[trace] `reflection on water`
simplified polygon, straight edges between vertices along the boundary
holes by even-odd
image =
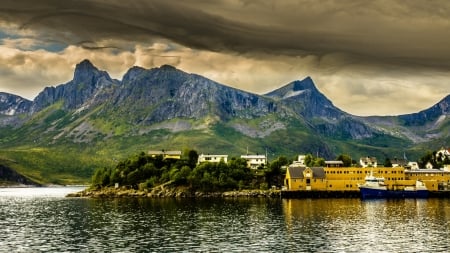
[[[362,201],[358,199],[319,199],[317,200],[283,200],[283,208],[287,227],[286,231],[289,237],[289,241],[303,241],[302,250],[309,251],[368,252],[448,252],[450,248],[450,201],[441,199],[417,200],[413,199],[401,200],[384,200]]]
[[[436,252],[448,252],[450,245],[450,201],[437,199],[421,200],[363,201],[351,199],[286,200],[274,199],[231,199],[227,200],[211,199],[107,199],[74,199],[64,198],[63,190],[43,188],[40,193],[24,190],[19,194],[19,190],[12,194],[10,190],[0,189],[0,251],[25,252],[201,252],[407,252],[411,251]]]

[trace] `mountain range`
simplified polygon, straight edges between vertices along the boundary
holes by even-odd
[[[304,153],[310,153],[333,160],[338,154],[350,154],[355,160],[361,156],[376,156],[381,162],[387,157],[391,158],[407,154],[409,159],[416,159],[429,149],[436,149],[449,143],[450,137],[450,94],[432,107],[416,113],[394,116],[378,116],[364,117],[352,115],[339,109],[317,89],[311,78],[295,81],[264,95],[255,94],[223,85],[199,75],[187,73],[168,65],[150,69],[131,67],[121,80],[112,79],[107,72],[99,70],[87,59],[76,65],[73,79],[64,84],[46,88],[32,101],[7,93],[0,93],[0,164],[5,163],[38,182],[70,183],[83,181],[90,176],[96,167],[108,166],[133,153],[149,150],[177,150],[194,149],[201,153],[228,154],[235,157],[248,151],[252,153],[267,153],[270,159],[281,155],[289,157]]]

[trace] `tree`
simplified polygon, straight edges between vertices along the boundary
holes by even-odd
[[[188,164],[191,169],[195,168],[197,164],[198,158],[199,155],[198,155],[197,151],[193,150],[189,150],[188,153]]]
[[[281,168],[289,164],[289,162],[287,158],[283,156],[280,156],[275,160],[270,163],[267,168],[264,172],[265,180],[266,181],[268,185],[281,185],[284,179]]]
[[[337,161],[341,161],[343,162],[343,166],[346,167],[351,167],[352,165],[352,160],[350,156],[345,154],[343,154],[339,155],[336,159]]]
[[[392,163],[390,159],[387,157],[386,158],[384,163],[384,167],[392,167]]]

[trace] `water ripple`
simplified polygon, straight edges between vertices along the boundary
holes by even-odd
[[[450,252],[450,200],[431,199],[427,200],[363,201],[356,199],[286,200],[275,199],[212,200],[136,199],[113,199],[109,200],[87,199],[67,199],[60,194],[52,193],[25,195],[0,192],[0,252],[420,252]]]

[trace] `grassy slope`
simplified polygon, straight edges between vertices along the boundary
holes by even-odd
[[[273,118],[246,120],[234,120],[228,123],[217,123],[209,129],[193,130],[174,133],[167,130],[154,130],[142,135],[127,135],[133,127],[119,118],[113,121],[107,121],[98,117],[92,117],[92,112],[87,114],[66,114],[59,109],[59,104],[55,105],[34,116],[32,120],[24,126],[18,129],[5,128],[0,130],[0,160],[3,164],[7,161],[9,166],[38,183],[77,184],[89,183],[91,175],[97,168],[114,166],[116,162],[137,153],[149,150],[179,150],[194,149],[201,153],[227,154],[233,157],[237,157],[247,152],[263,154],[267,152],[270,160],[280,156],[292,158],[300,154],[309,153],[322,155],[329,159],[333,159],[330,154],[350,154],[355,160],[362,156],[376,156],[381,163],[385,157],[402,157],[405,151],[409,159],[416,159],[424,153],[423,149],[412,149],[404,150],[405,146],[413,145],[404,140],[384,135],[376,136],[370,139],[349,141],[343,139],[317,138],[301,123],[293,119],[283,121],[288,130],[278,130],[263,138],[251,138],[242,134],[230,126],[236,123],[244,124],[253,128],[258,128],[262,122]],[[88,143],[75,143],[66,138],[52,139],[59,132],[72,129],[88,119],[100,133],[99,137]],[[115,137],[105,138],[109,133],[114,133]],[[442,140],[437,140],[435,144],[439,146]],[[442,127],[449,129],[448,125]]]

